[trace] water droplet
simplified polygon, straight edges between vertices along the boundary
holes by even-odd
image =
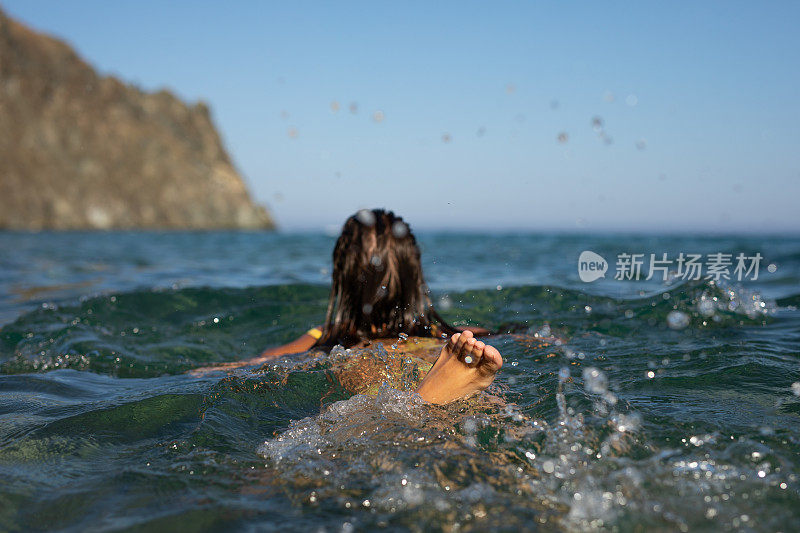
[[[384,120],[385,116],[383,112],[379,110],[378,110],[373,113],[372,118],[376,123],[380,123]]]
[[[690,317],[685,313],[681,311],[673,310],[667,316],[667,323],[670,328],[676,330],[680,330],[685,328],[689,325],[690,321]]]
[[[450,143],[452,139],[451,135],[448,133],[443,133],[441,137],[442,142],[445,143]]]
[[[566,132],[562,132],[558,134],[557,139],[559,143],[564,144],[568,141],[568,135]]]
[[[335,100],[330,103],[330,107],[331,111],[335,113],[339,111],[340,107],[340,105],[337,100],[336,102]]]
[[[713,301],[709,299],[703,298],[698,303],[698,312],[702,315],[706,317],[710,317],[715,314],[716,308]]]
[[[637,106],[638,102],[638,97],[634,94],[629,94],[626,98],[626,104],[631,107]]]
[[[366,226],[374,226],[376,220],[373,211],[366,209],[362,209],[358,211],[356,216],[359,222]]]
[[[597,368],[593,367],[588,367],[583,369],[582,375],[584,380],[584,386],[587,391],[597,394],[601,394],[607,391],[608,385],[608,380],[605,374]]]
[[[392,232],[395,238],[401,239],[408,235],[409,231],[408,227],[406,223],[402,221],[395,221],[392,226]]]

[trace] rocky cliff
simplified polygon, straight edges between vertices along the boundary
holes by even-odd
[[[100,76],[65,43],[26,28],[0,11],[0,229],[109,229],[144,228],[201,229],[228,228],[271,228],[274,224],[265,209],[253,203],[244,184],[224,148],[204,104],[188,106],[167,91],[147,93],[111,77]]]

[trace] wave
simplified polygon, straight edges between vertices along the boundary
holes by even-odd
[[[121,377],[148,377],[180,373],[209,364],[238,360],[254,356],[265,347],[290,341],[324,318],[328,289],[316,285],[291,284],[243,289],[190,288],[169,290],[145,290],[92,297],[71,305],[46,305],[0,328],[0,372],[7,374],[48,371],[65,367]],[[780,305],[747,290],[700,281],[680,284],[659,293],[631,299],[619,299],[551,286],[523,286],[449,293],[435,298],[438,310],[455,325],[480,324],[505,334],[524,333],[535,335],[544,327],[568,336],[587,331],[619,336],[686,328],[711,329],[768,323]],[[798,297],[782,298],[781,305],[794,305]]]

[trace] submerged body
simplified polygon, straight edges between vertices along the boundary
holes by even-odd
[[[441,340],[429,337],[411,337],[398,340],[378,339],[357,347],[366,348],[372,345],[380,345],[385,351],[396,355],[401,353],[408,356],[413,367],[404,369],[398,368],[390,369],[385,366],[377,370],[355,356],[346,361],[341,370],[340,380],[353,393],[375,392],[382,383],[395,383],[394,377],[411,371],[419,383],[415,391],[425,400],[431,403],[446,404],[458,399],[468,397],[487,388],[491,383],[503,363],[502,357],[497,349],[476,339],[471,331],[453,334],[443,345]],[[228,370],[242,366],[264,363],[286,354],[280,352],[288,346],[297,348],[302,339],[273,350],[268,354],[247,361],[207,368],[195,371],[195,375],[221,370]],[[402,362],[402,358],[395,358],[391,361]]]

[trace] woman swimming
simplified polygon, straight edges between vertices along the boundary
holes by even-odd
[[[336,345],[352,348],[362,348],[379,342],[388,350],[394,349],[398,338],[433,339],[449,338],[417,389],[422,398],[432,403],[443,404],[477,393],[490,385],[503,362],[497,349],[478,340],[473,335],[488,335],[488,330],[475,327],[455,328],[440,317],[432,305],[422,271],[419,248],[409,226],[391,211],[377,209],[360,211],[346,220],[333,252],[332,286],[324,325],[310,330],[293,342],[265,350],[258,358],[216,368],[227,368],[257,364],[285,355],[304,352],[316,347],[329,349]]]

